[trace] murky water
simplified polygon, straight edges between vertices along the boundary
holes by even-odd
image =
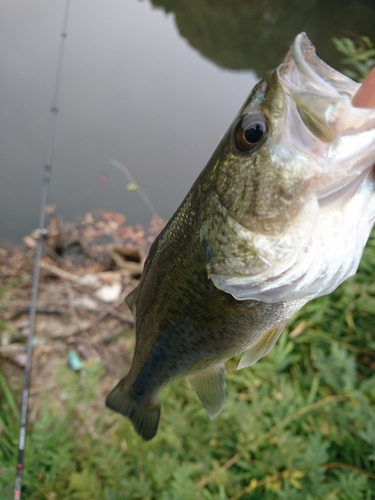
[[[129,223],[148,223],[150,212],[136,191],[127,191],[127,177],[110,163],[113,158],[127,167],[162,217],[169,218],[203,167],[257,79],[280,62],[294,36],[301,31],[306,31],[317,47],[318,54],[329,63],[340,69],[339,58],[331,42],[331,37],[351,34],[375,36],[375,3],[371,0],[354,1],[346,0],[236,0],[142,0],[82,0],[71,2],[49,203],[57,204],[57,212],[67,220],[94,209],[116,211],[126,214]],[[44,156],[47,141],[48,111],[51,103],[64,5],[64,0],[18,0],[14,2],[0,0],[1,65],[0,80],[0,245],[16,244],[37,225]]]

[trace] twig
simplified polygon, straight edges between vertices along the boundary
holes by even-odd
[[[107,314],[119,320],[132,326],[134,325],[134,319],[132,316],[121,313],[115,310],[107,310]]]
[[[334,342],[338,344],[348,350],[356,353],[360,353],[367,354],[371,356],[375,356],[375,351],[372,349],[354,345],[340,340],[335,338]],[[313,335],[308,333],[307,336],[316,340],[317,338],[331,345],[333,340],[329,338],[324,334],[314,331]]]
[[[80,334],[80,340],[84,341],[85,342],[90,346],[94,348],[99,355],[100,359],[103,360],[105,359],[105,353],[102,347],[88,335],[87,331],[82,331]]]
[[[97,341],[101,344],[108,344],[115,338],[121,334],[124,330],[125,329],[121,328],[114,332],[108,334],[103,338]]]
[[[43,261],[41,261],[40,266],[42,268],[61,278],[69,280],[74,282],[80,285],[87,286],[97,286],[97,283],[90,280],[84,277],[83,278],[75,275]]]
[[[275,480],[283,477],[287,477],[294,473],[299,471],[304,472],[312,469],[305,467],[299,467],[288,469],[286,469],[261,480],[254,478],[251,480],[250,484],[239,491],[229,498],[229,500],[237,500],[245,494],[250,493],[256,489],[265,485],[268,478]],[[375,474],[368,472],[348,464],[337,462],[332,462],[320,465],[315,468],[322,469],[328,469],[335,468],[348,470],[354,473],[368,477],[375,480]]]
[[[127,189],[130,190],[136,190],[146,205],[152,215],[157,215],[157,212],[150,199],[144,192],[136,182],[134,178],[127,167],[115,159],[111,159],[110,162],[111,164],[125,174],[129,182]]]
[[[372,479],[375,479],[375,474],[363,470],[349,464],[342,463],[338,462],[329,462],[329,463],[319,466],[319,468],[329,469],[334,468],[339,468],[351,471],[358,474],[366,476]]]
[[[42,308],[37,308],[36,310],[36,314],[55,315],[60,316],[64,316],[64,313],[59,310],[54,309]],[[19,309],[11,316],[11,320],[13,321],[17,319],[18,317],[22,315],[30,312],[30,307],[24,307],[20,309]]]
[[[63,290],[67,297],[68,303],[68,307],[70,311],[71,316],[74,318],[75,322],[79,325],[79,320],[75,310],[74,303],[74,294],[70,283],[66,283],[64,287],[63,286]]]
[[[13,343],[8,345],[2,346],[0,346],[0,356],[7,357],[13,357],[15,354],[23,352],[22,353],[26,352],[26,347],[24,344],[20,343]]]
[[[125,289],[117,300],[113,306],[107,308],[96,316],[96,317],[87,330],[89,331],[90,330],[96,326],[103,319],[108,315],[114,313],[116,308],[121,304],[124,302],[126,296],[128,295],[129,291],[126,287]]]

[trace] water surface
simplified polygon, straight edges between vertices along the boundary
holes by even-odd
[[[148,223],[149,211],[136,192],[126,190],[127,178],[109,162],[113,158],[126,165],[162,217],[168,220],[205,164],[256,81],[280,62],[295,34],[305,30],[317,47],[320,56],[340,69],[339,58],[331,43],[331,37],[345,34],[372,35],[375,31],[375,5],[372,1],[318,0],[314,1],[238,0],[142,0],[81,0],[71,2],[61,92],[50,196],[50,203],[57,205],[57,214],[70,221],[80,214],[97,209],[123,212],[130,223]],[[0,84],[0,245],[16,244],[37,225],[45,149],[47,140],[48,112],[51,103],[64,6],[64,0],[18,0],[14,2],[0,0],[0,33],[1,61]]]

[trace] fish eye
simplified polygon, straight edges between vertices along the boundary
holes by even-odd
[[[263,114],[259,113],[251,113],[241,117],[235,129],[234,140],[235,138],[235,144],[238,150],[242,152],[249,152],[253,150],[261,144],[267,135],[268,129],[267,122]]]

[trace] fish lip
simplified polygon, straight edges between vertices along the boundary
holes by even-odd
[[[324,62],[316,55],[316,51],[314,45],[305,33],[300,33],[296,37],[282,64],[277,69],[279,78],[287,90],[296,90],[297,87],[308,93],[312,93],[316,95],[328,96],[332,98],[341,98],[345,96],[351,99],[359,88],[360,84],[347,77]]]
[[[334,202],[345,192],[352,191],[353,184],[359,185],[361,180],[370,170],[374,164],[375,142],[375,108],[359,108],[352,105],[352,99],[361,85],[328,65],[317,56],[314,46],[305,33],[300,33],[295,39],[283,62],[277,69],[279,80],[284,90],[290,111],[288,117],[291,136],[298,134],[303,139],[308,136],[314,138],[315,146],[322,160],[312,180],[312,187],[320,203]],[[343,168],[335,159],[328,171],[323,164],[326,157],[330,162],[334,156],[347,165],[349,158],[353,166]],[[352,149],[344,145],[350,144]]]
[[[323,208],[332,206],[340,200],[342,201],[346,200],[354,195],[359,188],[365,177],[369,176],[374,168],[374,164],[362,173],[352,179],[350,182],[339,187],[335,190],[327,194],[326,192],[318,193],[316,195],[320,208]]]
[[[340,135],[368,130],[375,127],[375,108],[359,108],[351,105],[351,100],[361,85],[328,65],[316,55],[315,47],[305,33],[300,33],[295,39],[283,62],[277,69],[278,77],[285,91],[295,102],[299,111],[306,112],[321,128],[327,135],[329,141]]]

